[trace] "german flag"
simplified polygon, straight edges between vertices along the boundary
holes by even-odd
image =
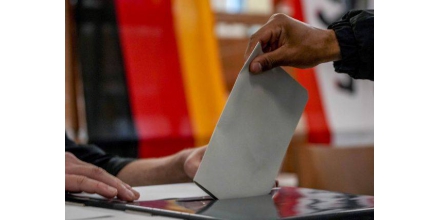
[[[223,108],[227,95],[221,71],[217,42],[214,31],[214,18],[208,1],[160,0],[128,1],[123,0],[105,1],[85,1],[79,1],[75,7],[75,19],[77,23],[78,35],[79,57],[83,81],[89,141],[97,144],[108,151],[126,156],[149,157],[158,157],[172,154],[182,149],[207,144]]]

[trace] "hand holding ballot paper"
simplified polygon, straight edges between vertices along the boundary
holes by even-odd
[[[272,15],[268,22],[255,33],[251,37],[244,57],[249,57],[250,53],[257,43],[261,43],[264,53],[252,59],[248,69],[253,73],[259,73],[280,66],[289,66],[299,68],[310,68],[322,63],[333,61],[335,71],[339,73],[346,73],[355,79],[365,79],[374,80],[374,10],[353,10],[346,13],[341,20],[335,22],[330,25],[327,30],[318,28],[295,19],[280,13]]]
[[[279,67],[268,70],[266,74],[251,75],[249,71],[250,60],[263,53],[260,43],[258,43],[239,74],[225,107],[214,131],[207,149],[193,181],[214,198],[221,199],[238,198],[265,195],[270,192],[295,129],[302,114],[308,98],[307,91],[288,74]]]

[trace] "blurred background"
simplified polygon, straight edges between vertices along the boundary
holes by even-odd
[[[317,27],[324,28],[341,18],[349,9],[374,9],[374,1],[368,0],[169,0],[66,0],[65,59],[65,109],[66,131],[69,137],[80,143],[96,144],[109,153],[129,157],[145,158],[169,155],[184,149],[207,144],[244,61],[244,55],[250,35],[266,23],[273,13],[283,13]],[[370,195],[374,193],[374,83],[366,80],[353,80],[345,74],[336,74],[331,62],[309,69],[284,68],[309,91],[309,102],[293,137],[281,169],[280,185],[296,186]]]

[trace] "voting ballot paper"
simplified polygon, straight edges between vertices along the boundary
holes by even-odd
[[[258,43],[239,74],[215,129],[194,180],[197,185],[214,198],[219,199],[239,198],[264,195],[269,194],[273,186],[283,159],[295,129],[303,112],[308,99],[307,91],[286,72],[282,68],[278,67],[256,75],[249,72],[250,62],[258,55],[263,54],[260,43]]]

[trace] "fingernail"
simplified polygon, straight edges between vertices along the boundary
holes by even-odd
[[[255,62],[251,64],[251,66],[250,71],[254,73],[258,73],[261,72],[262,68],[261,64],[259,62]]]
[[[133,199],[137,198],[136,197],[132,191],[130,190],[128,190],[129,194],[129,196]]]
[[[139,192],[138,192],[131,187],[131,186],[126,183],[124,183],[127,188],[135,195],[135,199],[139,198],[140,196]]]
[[[137,191],[133,189],[131,190],[135,196],[134,198],[137,199],[139,199],[140,195],[138,191],[137,193]]]
[[[135,199],[136,197],[134,194],[127,185],[128,184],[122,184],[125,189],[126,189],[127,193],[128,194],[130,198]]]

